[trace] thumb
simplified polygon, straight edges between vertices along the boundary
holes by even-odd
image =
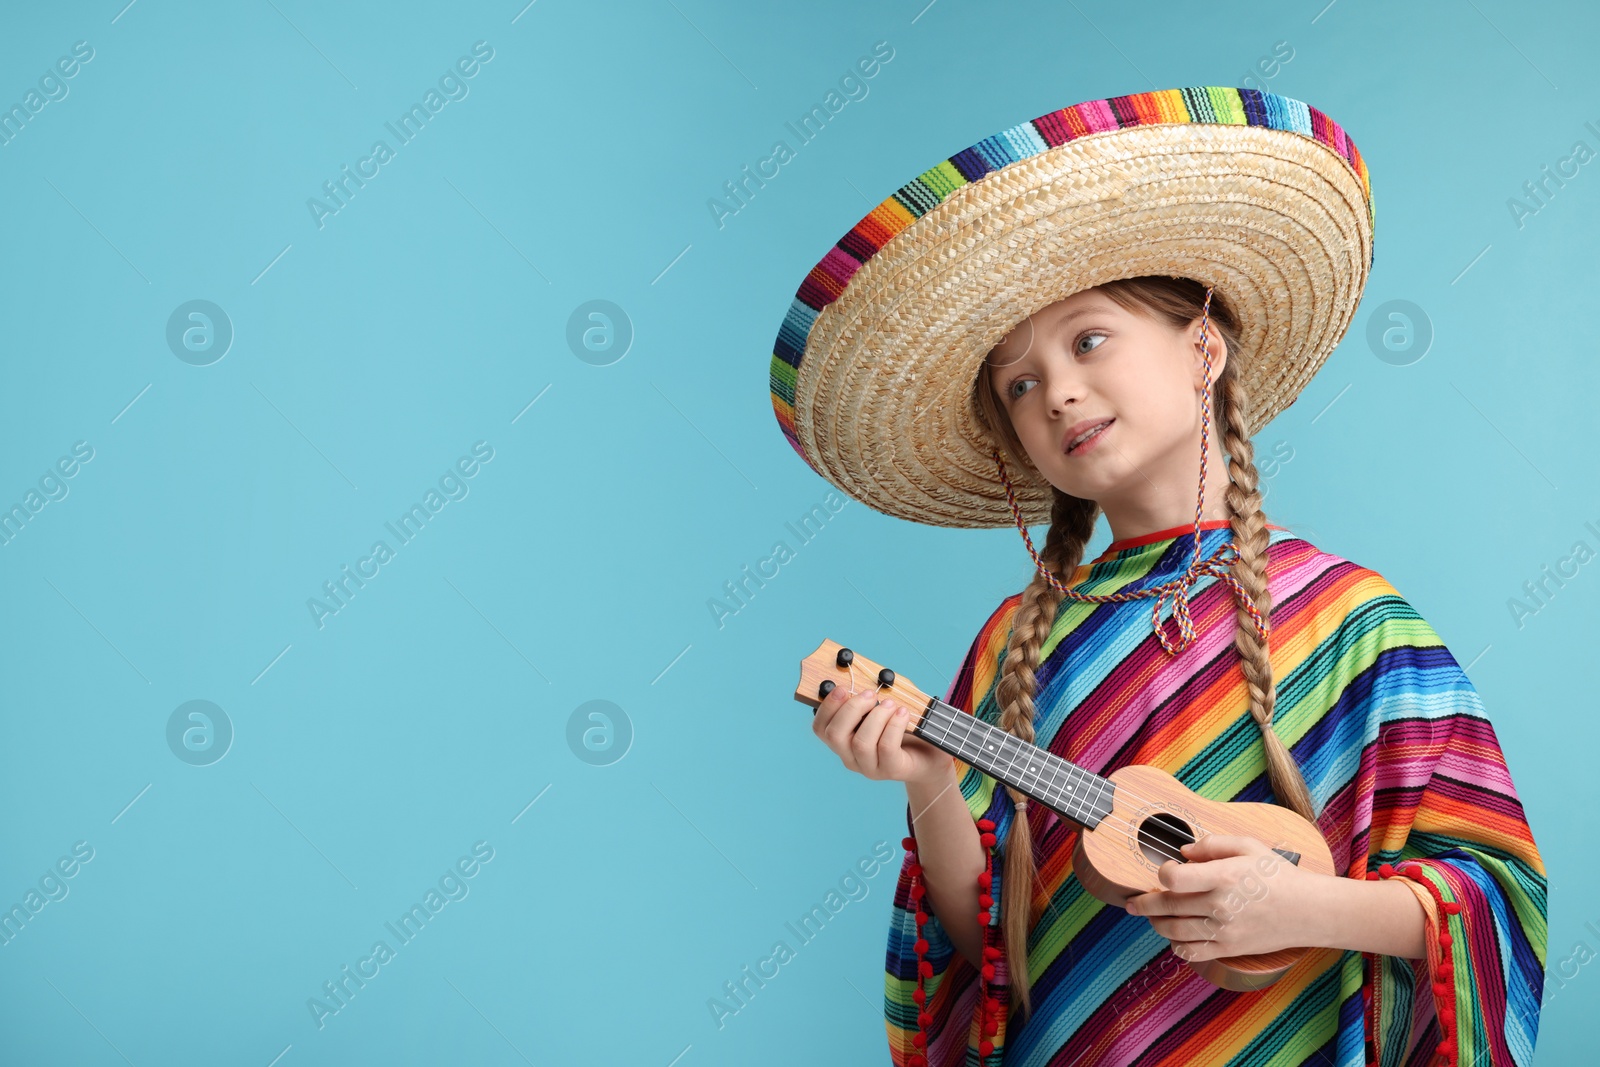
[[[1254,838],[1232,835],[1208,834],[1197,841],[1183,846],[1181,850],[1185,860],[1192,862],[1201,862],[1230,857],[1253,855],[1263,847]]]

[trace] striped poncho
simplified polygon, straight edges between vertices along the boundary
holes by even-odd
[[[1384,578],[1269,524],[1270,652],[1276,689],[1275,725],[1306,778],[1338,870],[1357,879],[1387,863],[1417,860],[1444,900],[1461,905],[1447,920],[1451,938],[1459,1064],[1478,1067],[1531,1063],[1544,976],[1547,901],[1545,872],[1481,698],[1435,632]],[[1070,864],[1079,828],[1038,804],[1028,807],[1040,882],[1028,956],[1033,1013],[1013,1030],[1007,969],[1019,963],[1002,959],[991,987],[1003,1007],[993,1052],[980,1063],[1010,1067],[1194,1067],[1308,1064],[1355,1067],[1365,1064],[1365,1013],[1372,1010],[1381,1065],[1428,1065],[1441,1035],[1435,1005],[1439,917],[1426,891],[1428,961],[1330,951],[1314,953],[1265,990],[1240,993],[1217,989],[1176,958],[1149,922],[1089,896]],[[1150,598],[1095,604],[1065,598],[1043,647],[1037,678],[1035,743],[1100,775],[1134,763],[1162,767],[1203,797],[1229,801],[1271,801],[1259,729],[1253,720],[1234,642],[1236,602],[1227,584],[1203,574],[1190,592],[1196,641],[1175,657],[1165,653],[1152,629]],[[980,981],[934,914],[925,926],[928,1060],[932,1067],[980,1064],[975,1016]],[[1073,589],[1094,594],[1151,587],[1181,575],[1193,555],[1193,524],[1114,543],[1073,575]],[[893,1063],[905,1067],[917,1032],[915,926],[908,855],[892,903],[885,976],[886,1025]],[[1019,596],[1005,600],[980,630],[945,701],[994,724],[999,719],[994,690]],[[997,822],[994,873],[999,882],[1013,809],[1007,789],[958,760],[958,782],[973,815]],[[1225,521],[1203,523],[1202,557],[1232,540]],[[995,886],[990,922],[998,925],[1002,891]]]

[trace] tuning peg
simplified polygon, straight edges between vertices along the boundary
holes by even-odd
[[[882,668],[878,675],[878,685],[882,687],[888,687],[893,685],[896,677],[894,672],[890,669]]]
[[[819,684],[819,699],[825,699],[837,685],[833,680],[825,680]],[[817,709],[813,707],[813,714],[815,715]]]
[[[846,668],[852,663],[854,658],[852,650],[845,648],[840,648],[836,657],[836,664],[841,668]]]

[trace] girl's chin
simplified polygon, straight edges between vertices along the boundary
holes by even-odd
[[[1086,482],[1081,479],[1075,479],[1070,482],[1060,479],[1051,479],[1052,486],[1058,490],[1076,498],[1098,500],[1103,496],[1108,487]]]

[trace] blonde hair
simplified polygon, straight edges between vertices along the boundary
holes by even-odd
[[[1220,294],[1213,294],[1209,315],[1210,325],[1225,341],[1228,358],[1222,372],[1214,377],[1212,404],[1228,461],[1230,480],[1225,499],[1237,556],[1231,571],[1265,619],[1272,607],[1267,578],[1267,548],[1269,540],[1248,427],[1249,398],[1236,370],[1241,352],[1238,321]],[[996,687],[1002,729],[1032,744],[1036,679],[1042,647],[1064,596],[1037,572],[1022,593]],[[1267,644],[1260,639],[1247,608],[1237,605],[1235,642],[1249,694],[1249,709],[1260,730],[1270,786],[1279,803],[1309,819],[1316,818],[1305,779],[1271,724],[1276,692]],[[1035,918],[1036,869],[1024,795],[1007,786],[1013,801],[1025,804],[1015,812],[1006,845],[1001,921],[1012,988],[1019,994],[1023,1019],[1031,1009],[1026,943]],[[1148,276],[1104,283],[1095,289],[1126,309],[1182,329],[1201,316],[1206,287],[1188,278]],[[1068,585],[1094,530],[1100,510],[1098,503],[1054,489],[1051,522],[1041,556],[1058,581]],[[997,396],[987,360],[980,367],[974,386],[975,409],[1012,467],[1035,470]]]

